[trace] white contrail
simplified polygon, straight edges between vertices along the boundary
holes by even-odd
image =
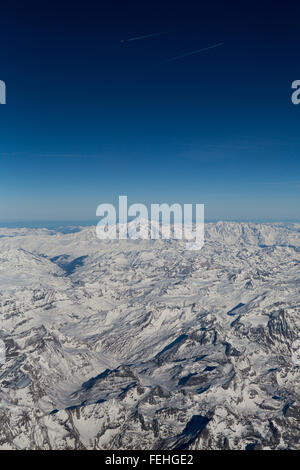
[[[174,57],[166,60],[164,63],[172,61],[179,59],[205,51],[211,49],[222,46],[225,43],[221,42],[223,43],[218,43],[214,45],[210,46],[194,51],[183,54],[179,56]]]
[[[146,35],[135,37],[119,41],[122,42],[120,43],[135,41],[149,38],[157,36],[164,34],[166,33],[162,32],[157,32],[159,33],[154,33]]]

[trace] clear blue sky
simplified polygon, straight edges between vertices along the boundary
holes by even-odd
[[[7,84],[7,105],[0,105],[0,221],[51,220],[82,220],[94,218],[97,205],[103,202],[116,203],[119,194],[127,194],[130,202],[205,203],[207,219],[299,220],[300,172],[300,107],[291,103],[291,82],[300,78],[300,41],[298,19],[295,2],[278,5],[268,1],[252,2],[163,2],[114,2],[65,2],[9,2],[0,16],[0,78]],[[166,60],[221,42],[225,43],[220,47],[172,61]],[[166,33],[137,41],[121,42],[121,40],[159,32]]]

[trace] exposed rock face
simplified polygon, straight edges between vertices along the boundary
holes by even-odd
[[[0,229],[0,343],[5,345],[5,363],[0,363],[0,449],[300,449],[300,269],[300,225],[228,223],[206,224],[205,246],[201,251],[187,251],[183,241],[98,241],[93,227],[65,234],[43,229]]]

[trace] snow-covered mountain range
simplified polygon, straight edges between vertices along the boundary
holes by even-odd
[[[63,233],[45,229],[0,229],[0,340],[5,346],[6,363],[0,365],[0,449],[300,449],[300,224],[263,224],[219,222],[206,225],[205,244],[201,251],[187,251],[185,242],[176,240],[98,240],[94,227],[83,227],[75,233]]]

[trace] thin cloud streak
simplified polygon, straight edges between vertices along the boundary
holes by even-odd
[[[96,154],[57,154],[45,154],[37,153],[39,154],[34,154],[27,152],[7,152],[5,153],[0,153],[0,157],[3,158],[18,158],[20,157],[25,159],[28,158],[36,158],[47,159],[56,158],[60,159],[67,158],[75,158],[94,159],[98,158],[101,159],[106,158],[110,158],[110,155],[104,154],[106,155]]]
[[[141,40],[166,34],[165,32],[157,32],[159,33],[154,33],[146,35],[130,38],[128,39],[124,39],[119,42],[124,43],[128,42]]]
[[[172,58],[165,60],[164,63],[165,63],[173,61],[190,56],[196,54],[212,49],[213,49],[221,46],[225,44],[222,42],[223,43],[218,43],[211,46],[206,47],[201,49],[186,53]]]

